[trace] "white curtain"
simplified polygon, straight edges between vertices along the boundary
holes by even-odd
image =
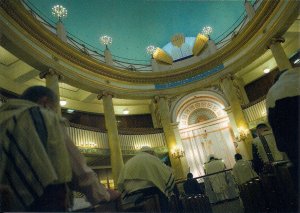
[[[211,153],[217,158],[223,159],[225,164],[227,168],[232,168],[235,163],[234,158],[235,150],[232,135],[228,126],[228,120],[221,119],[209,124],[196,124],[180,130],[180,133],[184,150],[185,150],[187,160],[190,168],[190,172],[193,173],[194,177],[205,175],[204,174],[203,164],[208,161],[208,157]],[[206,136],[205,138],[204,130],[206,130]]]

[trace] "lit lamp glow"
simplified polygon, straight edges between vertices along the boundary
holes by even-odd
[[[248,129],[242,128],[238,128],[239,135],[236,137],[236,139],[238,142],[245,141],[245,140],[248,136],[250,133]]]
[[[208,37],[212,34],[213,30],[212,27],[208,26],[204,26],[206,27],[203,27],[202,32],[202,34]]]
[[[185,156],[185,153],[181,148],[177,147],[172,151],[171,156],[175,159],[179,159]]]
[[[156,50],[157,48],[153,45],[149,45],[148,47],[147,45],[146,51],[149,55],[153,56],[153,54]]]
[[[99,39],[102,44],[106,46],[106,49],[108,45],[112,44],[112,37],[105,35],[103,36],[101,36],[100,39]]]
[[[52,7],[52,15],[58,18],[60,22],[62,19],[63,18],[67,16],[67,9],[65,8],[61,5],[56,5]]]
[[[263,73],[264,72],[266,74],[270,72],[270,70],[271,69],[268,68],[264,69]]]
[[[60,99],[60,106],[65,106],[67,103],[67,101],[62,99],[61,101]]]
[[[129,114],[129,110],[127,108],[123,110],[123,114]]]

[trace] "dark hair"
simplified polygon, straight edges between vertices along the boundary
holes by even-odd
[[[236,154],[235,154],[234,158],[235,156],[235,160],[239,160],[242,159],[242,155],[238,153]]]
[[[192,173],[188,173],[187,176],[188,180],[189,179],[193,178],[193,174]]]
[[[263,128],[267,127],[268,129],[268,125],[264,123],[261,123],[257,125],[256,128],[257,129]]]
[[[20,97],[22,99],[31,101],[36,103],[40,99],[45,96],[49,98],[53,103],[57,102],[57,98],[58,99],[55,93],[50,89],[46,87],[42,86],[33,86],[28,88],[27,88]]]

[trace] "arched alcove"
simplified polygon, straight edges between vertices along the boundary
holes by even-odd
[[[233,134],[229,122],[228,116],[224,108],[228,106],[227,102],[220,92],[206,91],[200,91],[185,96],[178,100],[173,107],[172,115],[174,121],[178,122],[178,127],[183,147],[185,151],[188,164],[191,172],[196,176],[204,175],[203,163],[207,162],[208,155],[214,154],[215,157],[223,159],[227,168],[231,168],[235,162],[233,157],[235,153],[235,148],[233,142]]]

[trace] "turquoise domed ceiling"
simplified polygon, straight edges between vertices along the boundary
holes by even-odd
[[[63,5],[68,11],[68,16],[63,21],[66,31],[88,44],[94,47],[95,50],[102,51],[106,48],[99,41],[99,37],[103,35],[108,35],[112,37],[113,41],[109,48],[115,59],[126,60],[122,58],[134,59],[134,63],[142,63],[149,62],[150,57],[146,52],[146,47],[151,44],[162,48],[170,42],[171,38],[174,34],[181,33],[187,37],[195,37],[200,32],[204,26],[210,26],[214,29],[211,38],[217,42],[231,32],[242,20],[245,14],[244,0],[159,0],[56,0],[24,0],[30,7],[47,21],[53,25],[57,22],[56,18],[52,16],[51,9],[55,4]]]

